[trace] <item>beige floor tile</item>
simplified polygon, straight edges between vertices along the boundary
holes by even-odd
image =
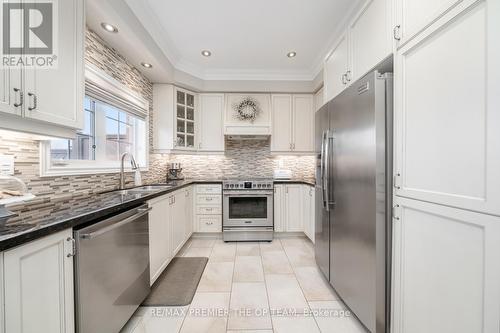
[[[261,254],[268,252],[279,251],[283,251],[283,249],[281,243],[278,239],[275,239],[271,242],[261,242],[259,243]]]
[[[267,298],[266,287],[264,283],[248,283],[234,283],[232,288],[228,326],[228,330],[240,330],[248,329],[252,330],[265,329],[272,329],[272,325],[270,315],[268,299]]]
[[[264,252],[262,255],[262,259],[265,273],[268,274],[293,274],[293,271],[288,259],[284,251],[272,251],[268,252]]]
[[[324,302],[310,302],[310,308],[322,333],[369,333],[360,322],[347,310],[341,302],[335,301],[328,301]]]
[[[233,282],[264,282],[264,275],[263,268],[260,256],[236,256],[234,272]]]
[[[284,248],[287,256],[292,266],[297,267],[316,267],[317,265],[315,261],[314,254],[309,251],[306,246],[285,246]]]
[[[191,240],[190,247],[213,247],[216,241],[216,239],[194,238],[192,239]]]
[[[260,256],[260,247],[258,242],[241,242],[237,243],[237,250],[236,255],[239,256]]]
[[[311,316],[298,315],[296,316],[289,317],[273,316],[272,319],[274,333],[321,333],[316,323],[315,319]],[[342,331],[337,333],[343,333]]]
[[[280,238],[280,241],[283,247],[290,246],[307,246],[307,243],[310,241],[304,237],[291,237],[289,238]]]
[[[229,308],[230,293],[211,293],[199,292],[196,293],[183,324],[182,326],[181,333],[196,333],[200,332],[221,333],[225,333],[227,324],[227,316]]]
[[[270,307],[274,314],[275,310],[280,313],[287,311],[294,311],[298,313],[303,313],[309,311],[309,306],[304,296],[296,278],[293,274],[286,275],[284,274],[266,274],[265,277]]]
[[[210,261],[215,262],[234,262],[236,253],[236,244],[234,243],[216,243],[213,248],[212,251],[210,258]]]
[[[228,330],[227,333],[273,333],[273,331],[271,330],[233,330]]]
[[[208,247],[192,247],[185,251],[183,255],[181,256],[186,257],[210,257],[211,251],[212,253],[212,248]]]
[[[213,262],[209,261],[206,267],[199,284],[197,291],[200,292],[231,292],[231,287],[234,266],[234,262]]]
[[[332,301],[338,299],[333,289],[322,273],[318,267],[295,267],[295,274],[305,296],[308,301]]]

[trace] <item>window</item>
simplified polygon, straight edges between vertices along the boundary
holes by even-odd
[[[122,154],[126,152],[132,154],[142,169],[147,168],[147,141],[146,120],[133,114],[122,110],[112,105],[86,95],[84,102],[84,129],[78,132],[75,139],[55,139],[48,142],[48,153],[50,157],[49,168],[57,174],[87,173],[81,169],[96,171],[111,172],[118,168]]]

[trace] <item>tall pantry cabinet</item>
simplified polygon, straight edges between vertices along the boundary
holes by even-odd
[[[395,201],[393,228],[393,270],[392,331],[396,333],[431,332],[500,332],[500,62],[500,0],[463,1],[397,0],[395,33],[397,44],[395,59],[395,161],[394,169]]]

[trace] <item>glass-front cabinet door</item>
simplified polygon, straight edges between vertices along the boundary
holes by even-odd
[[[179,88],[176,88],[176,103],[175,107],[176,113],[175,122],[176,126],[175,149],[195,149],[195,111],[196,109],[195,94]]]

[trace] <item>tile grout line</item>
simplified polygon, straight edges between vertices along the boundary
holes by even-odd
[[[309,301],[308,301],[303,289],[297,277],[295,268],[296,268],[291,262],[291,261],[284,247],[283,248],[283,249],[291,267],[293,272],[294,277],[296,280],[302,293],[307,305],[309,309],[309,313],[311,316],[312,312]],[[317,328],[320,333],[322,332],[320,327],[314,315],[312,315],[312,317],[315,323]]]

